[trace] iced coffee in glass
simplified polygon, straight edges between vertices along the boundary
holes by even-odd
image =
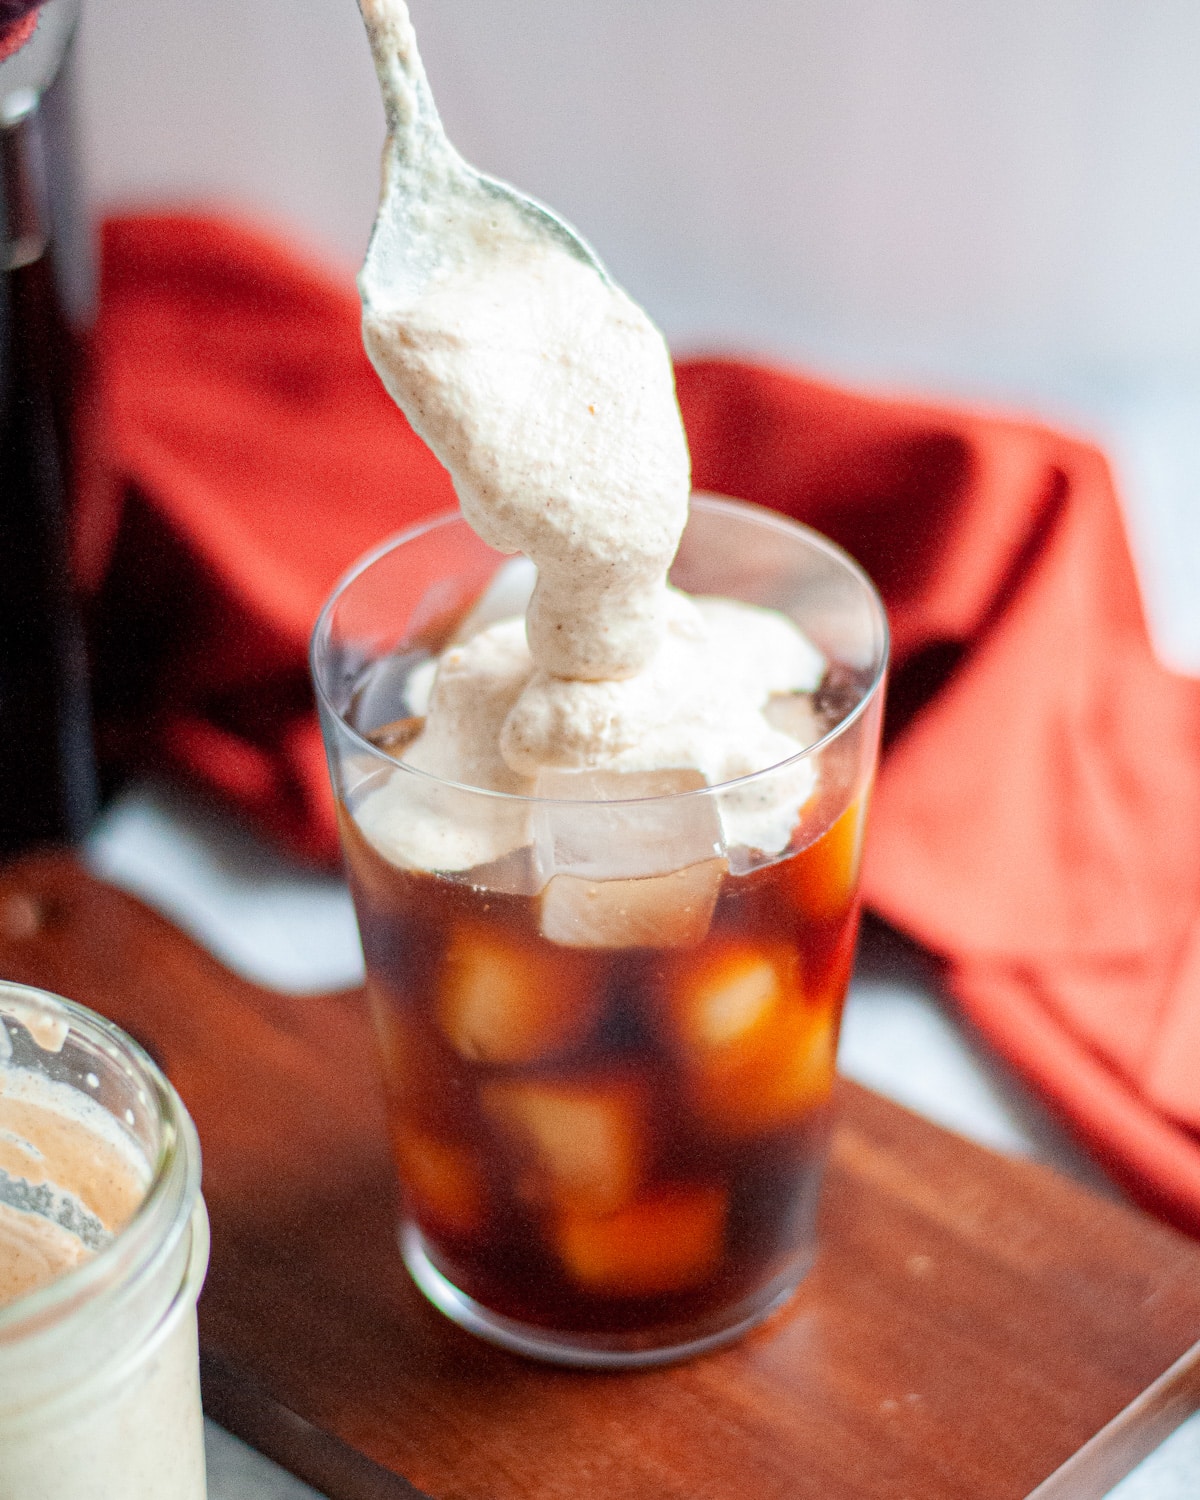
[[[451,1319],[485,1337],[534,1356],[583,1365],[648,1363],[681,1357],[732,1338],[763,1319],[792,1293],[813,1259],[815,1212],[829,1125],[838,1027],[856,940],[859,861],[878,742],[887,646],[884,610],[864,573],[829,541],[768,511],[696,496],[669,580],[683,630],[709,630],[708,684],[657,682],[654,725],[718,702],[766,725],[752,755],[776,761],[722,782],[689,765],[637,768],[648,752],[610,747],[609,767],[542,767],[514,788],[496,787],[494,751],[479,747],[482,788],[442,742],[458,696],[477,733],[501,738],[530,673],[524,623],[534,569],[487,546],[458,516],[442,517],[380,548],[342,582],[317,623],[311,657],[366,963],[402,1201],[400,1251],[417,1284]]]

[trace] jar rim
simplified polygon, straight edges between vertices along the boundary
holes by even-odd
[[[195,1128],[176,1090],[144,1048],[117,1025],[79,1003],[41,988],[0,980],[0,1019],[7,1014],[22,1025],[21,1010],[31,1008],[83,1035],[131,1071],[137,1083],[144,1086],[159,1123],[159,1148],[141,1201],[131,1217],[95,1255],[34,1290],[0,1307],[0,1350],[62,1321],[84,1306],[93,1304],[171,1247],[187,1227],[200,1189],[200,1147]]]

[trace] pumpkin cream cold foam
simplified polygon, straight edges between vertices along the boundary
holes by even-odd
[[[58,998],[0,983],[0,1496],[17,1500],[203,1500],[205,1488],[194,1303],[207,1259],[207,1223],[197,1197],[198,1161],[192,1129],[171,1089],[160,1080],[164,1105],[180,1117],[161,1119],[150,1078],[140,1078],[137,1061],[121,1057],[121,1033]],[[150,1140],[162,1121],[162,1158],[153,1168],[132,1127],[134,1119]],[[130,1129],[98,1101],[127,1098]]]
[[[729,782],[785,761],[806,746],[793,713],[782,728],[773,699],[815,688],[825,667],[820,655],[785,616],[729,600],[689,599],[666,582],[688,513],[689,461],[666,343],[644,313],[594,265],[535,225],[504,196],[473,197],[462,192],[462,166],[436,123],[406,10],[399,0],[361,0],[390,119],[381,207],[362,277],[364,345],[383,382],[415,428],[451,472],[464,517],[483,540],[501,552],[526,554],[537,570],[525,617],[490,623],[443,654],[429,697],[408,704],[425,715],[424,729],[401,755],[406,764],[449,781],[505,793],[596,796],[597,773],[680,772],[680,788]],[[410,776],[380,785],[355,808],[356,822],[381,852],[401,864],[450,872],[499,858],[532,837],[521,809],[501,804],[468,831]],[[782,852],[815,783],[806,761],[772,784],[768,806],[760,789],[723,797],[720,817],[725,844]],[[429,274],[412,274],[413,243],[437,238]],[[621,796],[619,783],[609,782],[600,795]]]

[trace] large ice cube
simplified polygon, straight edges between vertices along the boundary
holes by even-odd
[[[584,1038],[596,1020],[600,1002],[593,973],[573,955],[544,953],[517,938],[480,924],[463,922],[453,931],[443,959],[437,1009],[442,1031],[458,1053],[469,1060],[500,1064],[527,1063],[565,1051]]]
[[[575,1283],[597,1294],[618,1297],[663,1295],[687,1290],[703,1283],[717,1270],[723,1249],[727,1211],[726,1192],[716,1185],[677,1185],[664,1188],[607,1216],[572,1211],[561,1216],[555,1228],[555,1244],[565,1272]]]
[[[509,770],[498,753],[497,742],[504,720],[527,679],[531,665],[520,620],[488,628],[464,644],[448,648],[439,660],[429,714],[421,733],[401,751],[404,767],[362,789],[351,808],[363,834],[384,858],[401,865],[434,871],[461,871],[496,860],[528,843],[524,803],[508,797],[489,797],[471,788],[510,793],[526,793],[528,784]]]
[[[738,875],[747,873],[786,849],[817,786],[818,770],[812,758],[806,757],[783,764],[752,778],[736,782],[715,793],[731,872]]]
[[[837,996],[809,997],[805,992],[797,956],[784,945],[729,944],[725,949],[680,962],[668,984],[668,1018],[682,1057],[692,1104],[711,1127],[728,1136],[739,1137],[777,1128],[795,1120],[827,1098],[833,1084]]]
[[[568,875],[556,875],[543,890],[541,906],[541,930],[544,937],[561,946],[581,948],[683,948],[695,946],[705,938],[726,866],[725,859],[713,859],[668,874],[637,879],[587,880]]]
[[[718,814],[710,796],[695,795],[706,783],[701,772],[685,769],[628,772],[543,770],[536,781],[536,793],[544,799],[534,814],[535,857],[546,884],[542,902],[542,933],[554,943],[573,947],[688,946],[701,940],[707,930],[725,868]]]
[[[600,1080],[578,1081],[505,1081],[487,1085],[481,1092],[482,1107],[512,1144],[520,1164],[519,1190],[526,1197],[564,1211],[609,1213],[629,1202],[637,1188],[642,1165],[645,1104],[641,1089],[631,1080]]]
[[[531,845],[527,844],[462,872],[462,881],[480,891],[535,897],[543,888],[544,880]]]
[[[534,795],[548,800],[537,809],[535,832],[542,868],[549,874],[564,873],[591,879],[627,879],[666,873],[722,855],[720,825],[711,797],[678,795],[698,792],[707,785],[702,773],[689,768],[644,771],[566,770],[546,768],[535,779]]]
[[[458,874],[497,861],[528,843],[524,804],[514,799],[485,797],[465,786],[440,782],[434,775],[414,775],[403,767],[390,767],[383,775],[375,774],[349,802],[358,832],[385,862],[404,868]]]
[[[796,1121],[830,1097],[834,1077],[836,1037],[832,1008],[809,1009],[793,1005],[782,1009],[743,1046],[710,1056],[692,1075],[693,1103],[710,1126],[728,1137],[741,1138],[780,1128]]]
[[[793,956],[786,948],[769,954],[751,946],[730,945],[677,985],[673,999],[678,1029],[689,1047],[704,1053],[718,1052],[742,1042],[766,1024],[786,997],[786,977],[795,966]]]
[[[834,1082],[836,1054],[836,1008],[824,1003],[818,1007],[789,1006],[780,1011],[753,1056],[747,1054],[736,1066],[712,1069],[701,1081],[699,1093],[709,1120],[730,1136],[741,1137],[779,1128],[795,1122],[829,1098]]]

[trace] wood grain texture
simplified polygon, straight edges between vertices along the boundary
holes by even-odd
[[[200,1310],[209,1406],[219,1418],[338,1500],[386,1500],[420,1491],[439,1500],[530,1500],[740,1497],[782,1500],[1022,1500],[1044,1483],[1052,1500],[1098,1496],[1200,1401],[1195,1365],[1182,1358],[1200,1336],[1200,1249],[1172,1231],[1029,1164],[999,1158],[845,1083],[823,1207],[821,1258],[799,1294],[773,1322],[735,1347],[665,1371],[591,1375],[538,1366],[476,1342],[428,1307],[404,1274],[393,1243],[393,1190],[368,1022],[357,992],[293,1000],[238,980],[165,921],[89,877],[66,855],[26,860],[0,875],[0,974],[67,994],[111,1017],[145,1043],[177,1084],[201,1132],[214,1255]]]

